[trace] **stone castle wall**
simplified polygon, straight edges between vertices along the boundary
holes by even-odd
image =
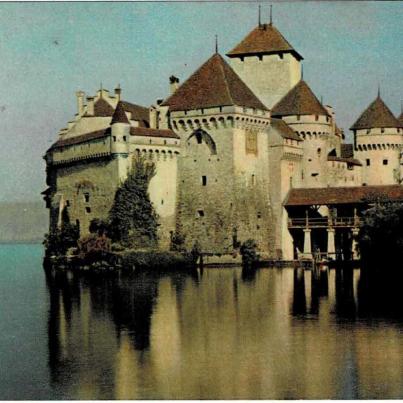
[[[221,126],[212,125],[203,129],[185,127],[177,131],[181,137],[181,157],[179,161],[179,179],[178,230],[185,236],[187,248],[191,248],[197,240],[200,244],[204,252],[217,253],[231,253],[238,243],[250,238],[255,239],[260,249],[267,253],[270,248],[269,238],[271,223],[271,211],[268,194],[267,135],[265,131],[235,125],[232,120]],[[202,133],[199,137],[197,133]],[[246,150],[247,145],[250,149]]]

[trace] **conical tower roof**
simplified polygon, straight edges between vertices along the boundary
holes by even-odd
[[[265,110],[267,109],[249,88],[219,54],[217,53],[211,57],[176,90],[169,98],[164,101],[162,105],[168,105],[171,110],[188,110],[222,106],[227,106],[234,105]]]
[[[228,57],[234,57],[259,55],[278,53],[291,53],[299,60],[304,59],[272,24],[261,24],[250,32],[246,37],[227,54]]]
[[[113,114],[111,122],[111,125],[115,123],[122,123],[129,124],[129,121],[127,117],[124,109],[123,104],[121,101],[119,101]]]
[[[399,121],[393,114],[378,94],[377,98],[372,102],[353,125],[350,129],[353,130],[361,129],[380,128],[389,128],[400,127]]]
[[[304,80],[300,80],[271,110],[271,116],[275,117],[276,116],[303,115],[329,115],[328,111],[323,106],[317,98]]]

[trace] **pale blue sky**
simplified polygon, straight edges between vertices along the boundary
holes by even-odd
[[[147,106],[159,98],[164,98],[168,91],[168,77],[172,74],[179,76],[182,81],[213,53],[215,33],[219,36],[219,51],[224,54],[243,38],[257,23],[257,3],[146,3],[0,3],[0,89],[0,200],[38,200],[40,192],[45,189],[45,166],[42,155],[55,139],[59,128],[64,127],[76,111],[75,90],[81,89],[88,93],[94,93],[102,80],[104,87],[113,90],[117,83],[121,83],[124,99]],[[290,2],[286,3],[273,3],[274,23],[289,41],[304,57],[304,77],[316,94],[335,108],[339,125],[346,130],[375,96],[380,81],[382,96],[395,114],[400,113],[400,101],[403,97],[403,2]],[[262,3],[264,16],[268,15],[268,3]]]

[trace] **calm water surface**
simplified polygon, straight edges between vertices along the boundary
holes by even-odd
[[[320,281],[313,281],[310,272],[298,272],[291,269],[262,269],[248,276],[239,269],[206,269],[193,274],[112,276],[100,278],[83,278],[71,274],[46,277],[42,267],[42,247],[37,245],[2,245],[0,249],[0,399],[133,399],[166,398],[174,399],[235,398],[296,399],[305,398],[403,398],[403,323],[400,319],[362,316],[358,288],[360,273],[336,274],[334,270],[324,273]]]

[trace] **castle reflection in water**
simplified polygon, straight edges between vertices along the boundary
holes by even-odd
[[[403,396],[403,388],[401,380],[403,348],[400,319],[368,317],[367,306],[359,291],[360,270],[325,270],[317,279],[311,272],[298,269],[263,269],[253,272],[222,268],[199,270],[192,274],[178,273],[162,275],[139,273],[102,276],[81,276],[71,273],[47,273],[50,306],[48,326],[49,340],[49,364],[52,386],[60,395],[75,399],[137,399],[160,398],[180,399],[266,398],[270,399],[327,398],[398,398]]]

